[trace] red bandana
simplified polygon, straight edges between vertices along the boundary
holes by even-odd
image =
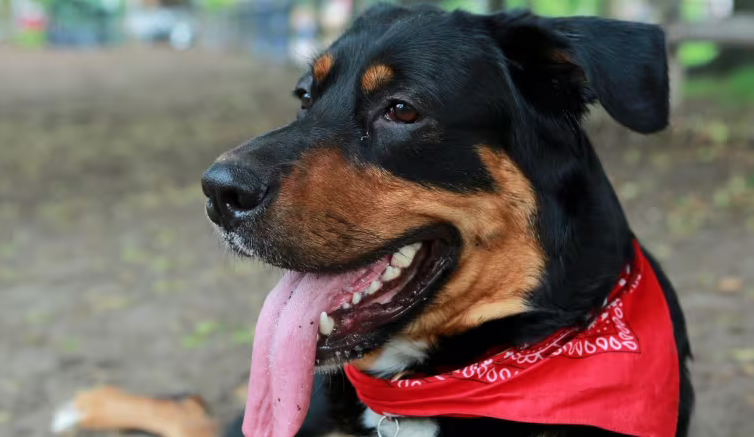
[[[417,417],[449,416],[456,417],[486,417],[526,423],[584,425],[639,437],[675,437],[679,396],[679,375],[677,354],[669,312],[660,286],[639,245],[635,242],[635,258],[632,266],[628,266],[593,323],[585,330],[569,329],[561,330],[536,345],[508,349],[484,360],[448,373],[392,382],[367,376],[349,364],[345,369],[347,376],[356,389],[359,399],[372,410],[382,415]]]

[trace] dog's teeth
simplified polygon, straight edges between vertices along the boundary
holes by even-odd
[[[393,254],[391,258],[390,265],[396,267],[403,268],[407,267],[411,264],[413,256],[410,257],[399,251]]]
[[[365,290],[366,295],[371,295],[377,292],[382,286],[382,282],[379,280],[375,280],[370,283],[369,287]]]
[[[421,247],[422,243],[418,242],[420,243],[416,243],[406,246],[405,246],[398,251],[400,253],[406,257],[409,261],[409,263],[412,261],[418,251]]]
[[[347,302],[342,304],[342,309],[347,310],[351,308],[351,304]]]
[[[335,326],[335,322],[333,318],[329,317],[326,312],[322,312],[320,316],[319,327],[319,332],[325,336],[329,336],[333,331]]]
[[[416,243],[409,245],[402,248],[397,252],[393,254],[390,264],[395,267],[403,268],[407,267],[412,263],[415,256],[421,246],[421,243]]]
[[[361,293],[356,292],[358,293],[354,293],[352,297],[352,302],[355,306],[356,305],[360,302],[362,297],[361,294]]]
[[[385,282],[395,279],[400,276],[401,270],[400,268],[392,266],[388,266],[381,276],[381,280]]]

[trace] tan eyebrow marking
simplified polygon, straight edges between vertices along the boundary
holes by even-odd
[[[322,82],[327,76],[331,69],[333,65],[334,61],[333,57],[331,53],[326,53],[321,56],[314,61],[313,66],[313,75],[314,79],[318,82]]]
[[[369,67],[364,73],[361,80],[362,90],[368,93],[373,91],[390,80],[394,74],[393,70],[388,66],[384,64],[376,64]]]

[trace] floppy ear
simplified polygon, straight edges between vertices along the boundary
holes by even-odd
[[[591,17],[545,18],[527,14],[510,15],[499,14],[492,17],[494,36],[508,61],[510,74],[514,83],[526,98],[539,110],[559,112],[565,110],[582,114],[588,104],[598,100],[613,118],[630,129],[643,133],[657,132],[667,126],[669,113],[669,95],[666,50],[664,33],[660,26]]]

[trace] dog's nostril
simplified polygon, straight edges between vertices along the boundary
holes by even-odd
[[[250,210],[256,207],[259,203],[257,199],[258,196],[254,195],[244,194],[239,194],[236,199],[237,204],[239,208],[245,210]]]
[[[218,207],[216,203],[210,198],[208,198],[206,204],[206,209],[207,215],[210,220],[216,224],[220,225],[222,220],[221,212]]]
[[[253,210],[263,201],[267,191],[266,187],[257,187],[259,188],[241,191],[233,190],[228,190],[222,193],[220,197],[229,210],[236,212],[241,212]]]

